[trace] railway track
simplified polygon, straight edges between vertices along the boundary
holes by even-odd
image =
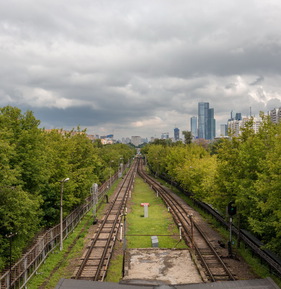
[[[117,236],[121,221],[129,194],[132,189],[136,171],[136,161],[131,167],[128,173],[127,173],[114,196],[114,198],[111,202],[107,211],[100,223],[86,251],[82,257],[81,262],[75,272],[73,277],[74,279],[98,281],[103,281],[106,275],[109,263]]]
[[[143,167],[143,162],[139,159],[138,173],[162,198],[173,215],[174,219],[182,228],[182,233],[184,239],[194,251],[197,257],[205,271],[205,274],[210,282],[235,280],[235,278],[222,259],[217,252],[210,239],[208,237],[206,225],[203,224],[199,219],[195,219],[191,212],[195,211],[190,207],[181,199],[170,191],[162,186],[146,173]]]

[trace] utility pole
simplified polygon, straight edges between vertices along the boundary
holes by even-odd
[[[5,236],[9,239],[9,283],[8,288],[11,288],[12,278],[11,273],[12,275],[12,238],[16,235],[18,234],[16,233],[14,233],[11,232]]]
[[[229,223],[229,234],[228,251],[228,256],[229,258],[233,258],[232,249],[232,221],[233,223],[232,215],[233,217],[236,213],[237,211],[234,200],[233,202],[232,200],[231,202],[229,202],[227,209],[228,210],[228,214],[230,218]]]
[[[61,183],[60,200],[60,251],[64,250],[63,249],[63,193],[64,183],[70,180],[68,179],[70,178],[66,178],[60,181]]]

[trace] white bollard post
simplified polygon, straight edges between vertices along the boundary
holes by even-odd
[[[148,205],[144,205],[144,217],[147,218],[148,216]]]
[[[177,224],[179,225],[179,232],[180,240],[182,240],[182,224],[181,223]]]
[[[121,223],[120,228],[120,243],[122,241],[123,233],[123,223]]]

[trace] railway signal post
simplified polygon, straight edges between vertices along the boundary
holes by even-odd
[[[227,208],[228,212],[229,217],[230,215],[229,226],[229,234],[228,251],[228,256],[229,258],[233,258],[232,249],[232,217],[236,214],[237,210],[234,201],[230,201]]]
[[[97,222],[97,211],[98,195],[98,184],[96,183],[94,183],[91,188],[93,199],[93,224],[96,224]]]

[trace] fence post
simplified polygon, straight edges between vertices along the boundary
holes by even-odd
[[[27,279],[28,275],[27,277],[27,259],[25,256],[24,261],[24,285],[26,283]]]

